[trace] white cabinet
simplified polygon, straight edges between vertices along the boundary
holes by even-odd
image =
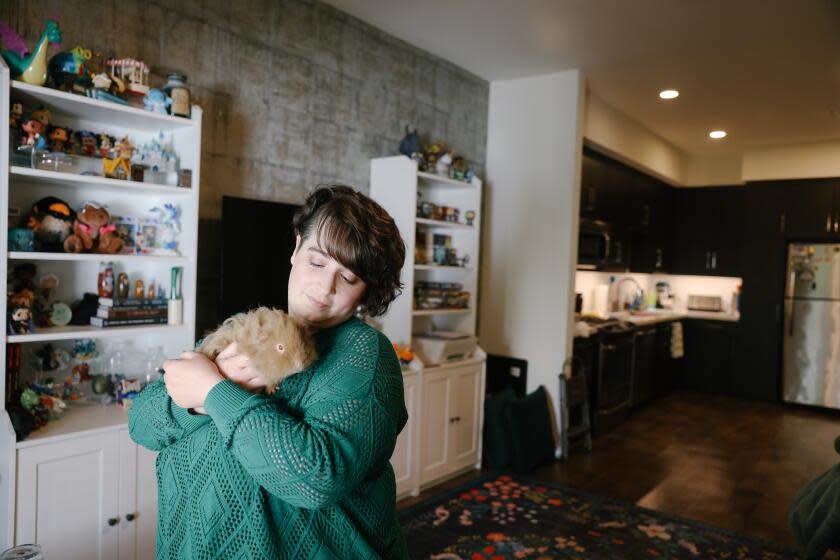
[[[480,449],[484,384],[484,361],[476,361],[475,363],[424,372],[422,388],[423,400],[422,420],[420,486],[425,486],[471,468],[480,466]]]
[[[469,183],[419,171],[415,162],[403,156],[372,159],[371,166],[370,196],[384,207],[394,219],[406,245],[406,261],[401,272],[404,291],[391,305],[386,315],[376,320],[376,325],[393,342],[401,346],[410,345],[417,335],[434,331],[455,331],[471,337],[476,335],[482,187],[481,180],[475,179]],[[436,365],[423,362],[423,355],[411,365],[416,369],[404,376],[409,422],[399,437],[392,461],[397,479],[397,495],[417,494],[421,487],[453,476],[467,469],[480,466],[480,445],[483,417],[484,372],[485,353],[479,347],[473,356],[464,360]],[[430,309],[429,301],[419,302],[415,300],[416,289],[422,282],[424,287],[446,285],[450,291],[470,293],[467,307],[446,306]],[[450,221],[418,216],[418,203],[426,203],[426,209],[436,206],[459,209],[460,218]],[[441,243],[457,257],[454,262],[435,260],[434,245]],[[471,212],[470,221],[466,220],[466,212]]]
[[[391,458],[391,463],[395,473],[397,495],[402,496],[409,494],[417,495],[419,470],[417,460],[418,448],[418,439],[416,435],[418,427],[417,416],[419,412],[419,375],[416,371],[405,372],[403,378],[405,403],[408,414],[408,422],[397,438],[396,446]]]
[[[142,482],[146,488],[139,485],[138,470],[148,471],[148,460],[154,461],[154,456],[131,442],[125,428],[23,448],[18,451],[17,507],[15,541],[19,544],[35,542],[41,545],[46,558],[55,558],[87,560],[92,559],[146,560],[154,557],[154,527],[156,523],[156,486],[154,479]]]
[[[5,278],[17,263],[35,263],[38,277],[53,273],[61,279],[53,298],[69,304],[88,292],[96,292],[100,261],[112,261],[116,272],[126,272],[131,280],[143,279],[147,288],[151,280],[168,290],[173,267],[182,267],[183,321],[176,325],[144,325],[114,328],[70,325],[63,327],[39,328],[33,333],[10,335],[0,329],[0,363],[5,363],[8,344],[22,344],[25,356],[33,346],[88,337],[106,341],[112,348],[131,340],[139,350],[160,346],[168,357],[194,347],[202,110],[194,105],[189,119],[157,114],[130,107],[9,80],[9,68],[0,61],[0,232],[18,223],[9,221],[10,208],[24,215],[38,199],[54,195],[78,209],[85,200],[100,202],[114,215],[142,219],[151,217],[151,209],[169,203],[180,209],[178,255],[112,255],[39,252],[9,252],[5,238],[0,245],[0,276]],[[114,407],[69,407],[64,417],[30,434],[27,440],[17,443],[4,405],[7,387],[0,382],[0,513],[0,550],[25,542],[35,541],[47,548],[47,558],[70,558],[60,543],[79,543],[79,558],[153,558],[156,490],[153,457],[117,433],[125,429],[126,415]],[[11,101],[22,101],[25,111],[42,105],[51,111],[54,124],[80,130],[106,133],[120,139],[127,135],[135,148],[163,135],[178,154],[181,169],[191,169],[191,184],[189,188],[76,174],[9,164],[9,118]],[[102,521],[118,515],[120,522],[113,527],[100,525]],[[7,298],[0,298],[0,316],[7,316]],[[152,513],[134,514],[129,521],[124,516],[148,510]]]

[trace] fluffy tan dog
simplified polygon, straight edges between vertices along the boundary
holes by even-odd
[[[292,374],[301,371],[313,363],[317,357],[312,337],[304,326],[280,310],[261,307],[251,311],[237,314],[225,320],[218,328],[203,339],[196,351],[214,360],[222,350],[230,344],[235,342],[240,352],[247,356],[265,383],[268,395],[274,392],[281,381]]]

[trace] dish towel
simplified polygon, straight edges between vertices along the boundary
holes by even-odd
[[[672,359],[678,359],[684,357],[683,335],[682,324],[678,321],[672,323],[671,332],[671,339],[670,350]]]

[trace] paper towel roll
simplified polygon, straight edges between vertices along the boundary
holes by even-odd
[[[595,287],[593,301],[594,301],[593,310],[597,315],[606,317],[608,313],[608,303],[609,285],[603,284]]]

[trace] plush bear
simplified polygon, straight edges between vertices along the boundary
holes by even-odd
[[[72,234],[64,241],[64,250],[71,253],[94,252],[109,254],[117,253],[122,248],[124,241],[117,235],[115,226],[110,223],[110,215],[105,207],[93,201],[86,201],[82,203],[82,208],[77,212]]]
[[[25,227],[34,231],[34,247],[36,251],[53,252],[62,252],[66,239],[71,235],[76,214],[67,203],[57,197],[46,197],[37,201],[32,207],[27,217]]]
[[[317,356],[311,335],[304,326],[280,310],[260,307],[251,311],[237,314],[225,320],[219,328],[205,337],[200,343],[196,351],[214,360],[225,347],[235,342],[240,352],[249,357],[253,366],[259,373],[262,380],[266,382],[266,391],[269,395],[274,392],[281,381],[287,377],[306,368],[316,360]]]

